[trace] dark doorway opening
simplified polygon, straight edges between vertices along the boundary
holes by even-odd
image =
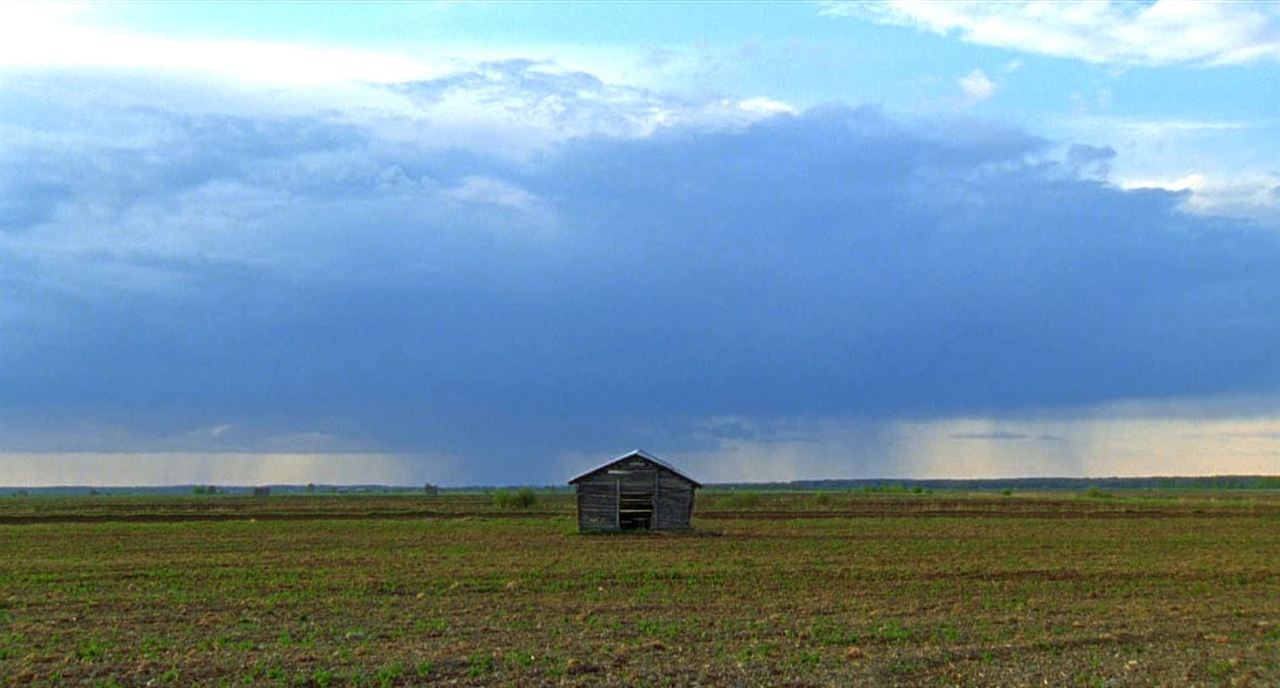
[[[629,491],[624,488],[620,493],[619,502],[619,527],[623,530],[646,530],[651,529],[654,509],[654,501],[652,491]]]

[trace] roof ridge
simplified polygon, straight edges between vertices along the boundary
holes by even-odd
[[[637,448],[602,463],[568,480],[570,484],[587,476],[630,457],[637,456],[664,468],[689,481],[697,487],[702,487],[701,483],[669,463],[642,449]]]

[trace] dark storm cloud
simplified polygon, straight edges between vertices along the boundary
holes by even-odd
[[[447,452],[473,459],[478,477],[534,446],[528,476],[544,474],[538,457],[638,445],[691,446],[748,432],[728,417],[850,416],[891,419],[1070,409],[1120,399],[1276,394],[1280,382],[1280,233],[1243,222],[1185,214],[1174,192],[1122,190],[1082,176],[1080,168],[1108,161],[1113,151],[1076,146],[1063,164],[1049,161],[1046,143],[1025,133],[974,122],[903,123],[872,108],[825,107],[743,128],[665,128],[646,138],[579,137],[524,159],[385,138],[377,124],[330,116],[209,115],[97,102],[98,117],[64,130],[26,118],[40,96],[22,90],[23,106],[0,114],[13,134],[0,180],[0,325],[0,411],[14,429],[34,419],[84,418],[125,431],[114,443],[128,449],[199,444],[192,428],[232,425],[237,449],[251,451],[289,433],[323,433],[370,450]],[[402,86],[419,97],[467,84]],[[22,444],[13,429],[1,441]]]

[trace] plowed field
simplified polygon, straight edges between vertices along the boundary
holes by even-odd
[[[1088,497],[1070,495],[993,496],[761,495],[750,503],[704,494],[693,534],[586,536],[575,533],[571,497],[546,497],[529,512],[494,510],[483,497],[389,497],[141,499],[7,499],[0,507],[0,685],[372,685],[1280,685],[1280,498],[1261,494]]]

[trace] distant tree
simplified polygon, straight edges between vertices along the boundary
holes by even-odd
[[[430,483],[424,484],[423,490],[424,494],[429,495],[437,495],[439,491],[438,486]]]
[[[305,490],[307,494],[314,494],[316,489],[315,483],[307,483]]]

